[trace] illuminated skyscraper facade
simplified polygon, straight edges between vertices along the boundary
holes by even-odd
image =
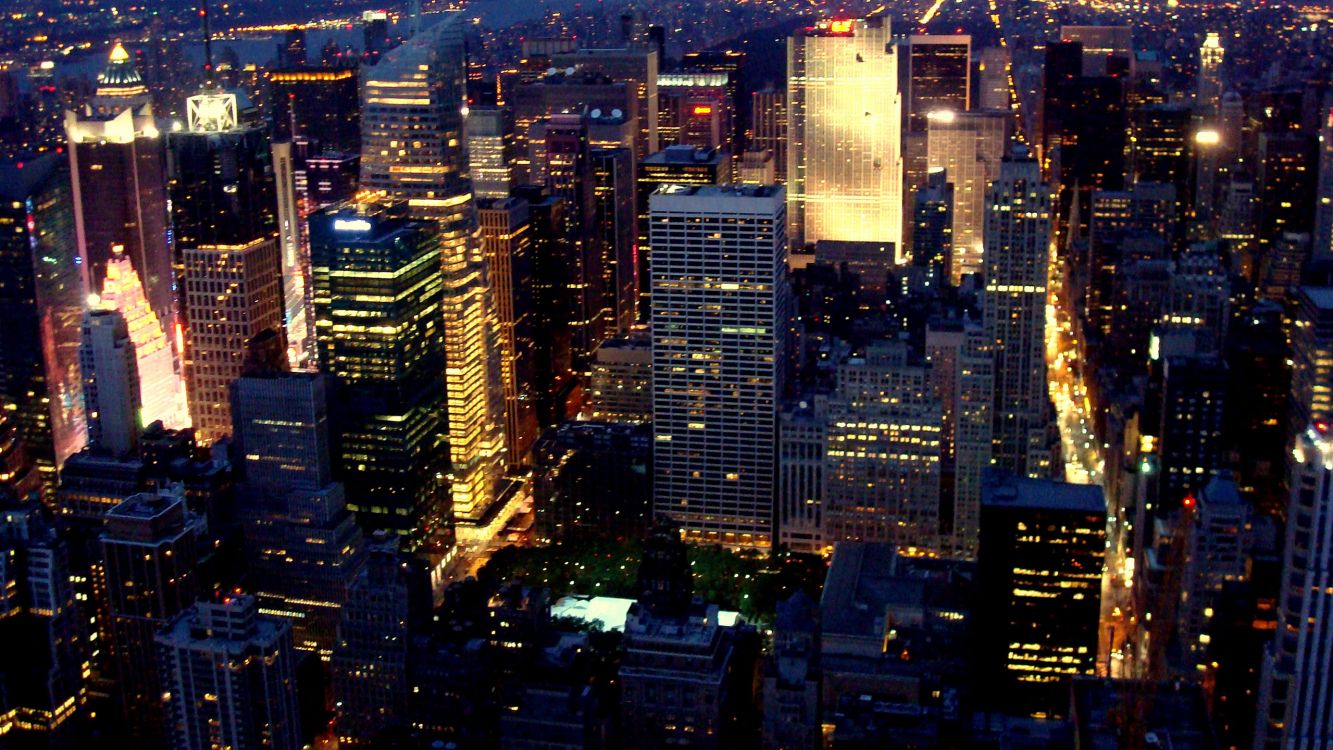
[[[990,183],[999,176],[1001,162],[1006,155],[1009,115],[999,112],[963,112],[938,109],[927,116],[927,162],[929,170],[944,169],[948,183],[953,184],[953,201],[952,250],[948,278],[953,285],[959,284],[963,275],[981,272],[983,264],[983,244],[986,198]]]
[[[469,167],[476,198],[507,198],[516,183],[515,174],[517,151],[513,110],[502,107],[470,107],[467,118],[467,138]]]
[[[503,398],[497,326],[469,176],[464,132],[465,74],[464,25],[462,15],[450,14],[389,53],[362,79],[362,187],[407,202],[413,220],[437,222],[443,273],[441,309],[449,466],[448,477],[454,516],[467,526],[482,521],[495,501],[502,481],[505,448]]]
[[[267,330],[281,333],[284,329],[281,254],[277,237],[269,236],[238,245],[206,245],[182,250],[182,295],[185,311],[185,368],[189,408],[197,439],[205,445],[231,433],[232,424],[228,387],[243,373],[247,341]]]
[[[83,322],[80,355],[89,443],[116,456],[126,456],[134,449],[142,426],[140,419],[140,386],[134,349],[125,320],[118,312],[107,310],[89,310]]]
[[[1049,451],[1046,446],[1049,415],[1045,357],[1045,326],[1051,230],[1051,200],[1049,187],[1042,182],[1039,165],[1020,146],[1003,161],[998,179],[993,182],[986,197],[984,320],[986,332],[994,347],[994,465],[1019,475],[1044,476],[1049,472]]]
[[[672,518],[684,528],[687,538],[739,547],[771,546],[776,466],[777,402],[783,391],[791,300],[786,271],[785,197],[780,187],[664,187],[651,197],[650,210],[654,257],[653,278],[654,510]]]
[[[410,537],[414,543],[431,538],[448,545],[451,526],[450,510],[443,486],[446,457],[442,440],[445,383],[440,375],[445,365],[440,304],[441,295],[440,242],[435,223],[411,221],[406,203],[342,203],[313,214],[309,220],[311,243],[317,347],[321,370],[340,379],[345,393],[339,462],[348,487],[349,507],[356,511],[365,529],[385,528]]]
[[[1217,113],[1223,89],[1221,70],[1225,57],[1225,51],[1218,32],[1207,32],[1205,39],[1199,50],[1199,68],[1197,76],[1196,97],[1196,104],[1206,112],[1212,114]]]
[[[65,159],[54,154],[0,166],[0,321],[0,402],[15,410],[15,423],[47,489],[53,491],[58,467],[86,444],[85,419],[78,351],[86,299],[78,252]]]
[[[167,429],[187,428],[190,423],[183,379],[178,372],[169,333],[146,299],[143,287],[129,259],[124,253],[114,252],[107,264],[104,281],[98,296],[89,300],[94,308],[117,311],[125,319],[136,357],[143,426],[160,420]]]
[[[788,124],[787,91],[770,89],[753,92],[751,112],[752,136],[749,141],[751,150],[767,150],[773,154],[775,176],[778,184],[785,184],[787,178],[788,140]]]
[[[790,238],[798,248],[824,239],[893,242],[902,259],[903,179],[900,143],[902,101],[898,86],[898,63],[887,14],[876,14],[864,19],[825,21],[788,39],[788,189]]]

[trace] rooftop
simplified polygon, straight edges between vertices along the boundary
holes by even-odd
[[[1106,503],[1102,489],[1095,485],[1083,485],[1017,476],[1007,472],[988,469],[983,473],[982,506],[1000,507],[1005,506],[1062,510],[1103,514],[1106,510]]]

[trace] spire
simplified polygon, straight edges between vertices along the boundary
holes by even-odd
[[[205,55],[204,71],[205,75],[205,89],[211,91],[215,89],[214,67],[213,62],[207,0],[201,0],[200,15],[202,20]]]

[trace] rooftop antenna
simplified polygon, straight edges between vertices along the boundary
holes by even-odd
[[[204,40],[205,60],[204,68],[206,89],[211,90],[216,89],[211,44],[211,35],[209,21],[207,0],[202,0],[199,12],[202,19]]]

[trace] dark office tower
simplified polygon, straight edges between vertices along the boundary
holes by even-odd
[[[105,571],[115,675],[128,735],[148,747],[165,747],[168,728],[161,694],[169,687],[161,678],[153,635],[178,613],[190,606],[196,600],[196,567],[201,519],[187,510],[184,496],[177,492],[163,490],[132,495],[106,513],[101,548]]]
[[[763,735],[765,748],[783,748],[789,750],[812,750],[821,746],[820,681],[820,627],[818,606],[804,592],[798,591],[789,598],[778,603],[773,632],[773,644],[764,673],[764,718]]]
[[[971,73],[971,37],[967,35],[946,36],[924,35],[911,35],[910,43],[908,98],[908,128],[910,132],[923,132],[926,128],[928,114],[935,111],[965,112],[970,109]]]
[[[0,592],[0,606],[5,614],[0,619],[0,637],[6,645],[5,665],[0,671],[0,707],[0,732],[4,732],[6,747],[69,750],[80,746],[87,714],[87,687],[84,670],[88,659],[86,637],[72,587],[70,567],[65,543],[39,503],[0,500]]]
[[[752,135],[749,142],[749,150],[768,150],[774,155],[776,179],[778,184],[785,184],[787,177],[787,117],[786,90],[770,88],[753,92],[752,99],[751,123]]]
[[[1065,41],[1047,43],[1045,48],[1042,85],[1041,132],[1042,151],[1040,155],[1044,170],[1050,167],[1050,153],[1060,136],[1060,116],[1069,92],[1067,88],[1068,82],[1083,76],[1083,51],[1081,43]]]
[[[1318,177],[1317,140],[1313,135],[1296,131],[1260,133],[1258,141],[1258,244],[1260,253],[1270,252],[1285,233],[1309,233],[1313,231]]]
[[[954,187],[943,168],[929,173],[927,184],[916,191],[913,212],[913,236],[912,265],[922,269],[925,284],[929,287],[939,289],[949,282],[952,254]]]
[[[732,150],[735,132],[735,105],[731,93],[731,77],[725,72],[687,69],[679,72],[658,75],[659,106],[659,141],[662,147],[673,145],[689,145],[707,148],[726,148]]]
[[[134,347],[124,318],[119,312],[106,310],[91,310],[85,317],[82,328],[80,359],[89,444],[118,457],[127,456],[135,449],[142,426],[141,419],[140,381]]]
[[[389,20],[386,12],[377,10],[370,10],[362,13],[362,25],[363,43],[362,48],[364,61],[373,64],[377,62],[382,54],[390,50],[393,46],[393,42],[389,34]]]
[[[342,609],[337,642],[331,662],[332,692],[336,711],[333,728],[341,745],[352,747],[372,747],[386,729],[406,727],[409,696],[408,657],[414,613],[417,585],[394,540],[378,542],[370,546],[366,565],[351,588],[347,603]]]
[[[673,184],[686,185],[715,185],[727,182],[730,171],[730,153],[715,149],[703,149],[687,146],[672,146],[647,158],[639,164],[636,192],[638,220],[637,258],[639,285],[639,319],[646,320],[650,313],[651,291],[650,279],[651,263],[649,208],[649,198],[660,186]]]
[[[1277,624],[1263,657],[1258,691],[1255,734],[1252,747],[1258,750],[1278,750],[1282,748],[1323,748],[1333,742],[1328,722],[1320,718],[1329,716],[1331,698],[1327,686],[1328,665],[1326,646],[1333,623],[1328,614],[1333,597],[1329,576],[1331,547],[1324,542],[1333,507],[1333,469],[1333,437],[1326,422],[1319,420],[1297,432],[1292,456],[1291,493],[1286,512],[1287,523],[1281,592],[1277,599]]]
[[[304,67],[308,62],[308,48],[306,31],[302,28],[296,28],[286,32],[283,43],[278,47],[278,58],[282,67]]]
[[[442,436],[445,381],[439,375],[444,370],[443,335],[438,317],[442,286],[438,229],[433,223],[410,221],[406,202],[391,203],[349,202],[323,209],[309,218],[317,350],[321,369],[342,381],[341,444],[337,461],[350,503],[365,529],[386,528],[410,538],[415,546],[427,541],[451,545],[451,512],[439,478],[448,460]]]
[[[356,153],[360,151],[360,113],[358,69],[354,67],[309,67],[301,66],[274,70],[268,74],[275,140],[282,141],[304,138],[315,144],[317,152]]]
[[[187,247],[181,250],[181,297],[185,314],[185,369],[189,409],[198,441],[206,445],[230,433],[232,426],[228,386],[243,373],[246,343],[265,331],[284,332],[284,302],[282,279],[281,251],[276,237],[266,236],[241,244],[215,244]]]
[[[339,202],[353,198],[358,188],[360,164],[360,155],[354,154],[323,154],[306,158],[304,168],[304,187],[301,180],[302,174],[297,174],[297,192],[302,201],[302,212],[306,213]]]
[[[1225,362],[1216,355],[1169,356],[1164,363],[1159,428],[1160,484],[1157,510],[1178,508],[1185,497],[1198,492],[1224,465],[1223,420],[1229,376]]]
[[[1124,186],[1126,134],[1128,130],[1124,100],[1124,82],[1115,77],[1081,77],[1056,85],[1063,89],[1054,117],[1057,123],[1056,137],[1047,156],[1052,179],[1058,176],[1060,192],[1057,220],[1057,235],[1063,238],[1076,231],[1080,237],[1086,234],[1086,224],[1092,191],[1100,189],[1119,190]],[[1076,196],[1079,226],[1070,226]]]
[[[603,75],[614,81],[626,84],[637,103],[636,109],[639,122],[639,133],[635,143],[636,159],[641,160],[660,149],[658,129],[658,72],[662,62],[657,51],[650,48],[632,48],[628,49],[587,49],[554,54],[551,58],[551,64],[558,69],[575,68]]]
[[[636,203],[633,154],[631,149],[623,148],[593,149],[590,155],[595,187],[596,217],[595,224],[602,256],[603,307],[608,333],[625,334],[633,326],[636,318],[639,283],[635,261],[635,244],[637,229]]]
[[[485,253],[500,330],[499,340],[502,378],[505,398],[506,450],[509,468],[514,469],[529,465],[531,448],[537,437],[538,427],[533,390],[534,382],[534,359],[532,279],[532,226],[527,200],[515,198],[479,199],[478,208],[482,247]]]
[[[413,219],[435,223],[439,231],[436,246],[441,258],[442,285],[440,303],[443,356],[449,367],[436,366],[432,373],[444,372],[446,407],[441,417],[447,427],[450,501],[443,506],[471,527],[497,506],[504,468],[503,395],[494,308],[478,234],[476,213],[468,170],[463,108],[465,92],[465,29],[461,14],[447,13],[441,19],[389,54],[375,67],[364,71],[362,89],[363,113],[362,188],[383,192],[395,200],[406,200]],[[427,519],[421,516],[400,519],[395,528],[408,529]],[[399,503],[401,511],[417,506],[413,503]]]
[[[65,158],[48,154],[33,160],[0,165],[0,321],[0,402],[15,407],[14,420],[31,460],[37,465],[47,491],[54,491],[57,468],[86,443],[85,420],[78,353],[86,296],[80,265]]]
[[[217,601],[199,603],[173,617],[155,638],[160,657],[170,745],[177,750],[207,750],[218,747],[262,747],[277,750],[299,750],[302,746],[296,690],[296,658],[293,652],[291,625],[283,618],[260,614],[258,601],[250,595],[234,594]]]
[[[576,372],[585,373],[589,370],[593,352],[605,337],[607,324],[603,303],[602,250],[597,225],[596,186],[590,157],[586,123],[581,115],[553,115],[546,128],[546,188],[552,196],[563,199],[569,209],[565,215],[570,254],[566,261],[567,282],[564,296],[569,307],[567,314],[570,328],[572,364]]]
[[[178,274],[183,250],[209,245],[243,245],[261,238],[276,237],[278,232],[277,207],[271,149],[265,128],[241,121],[238,98],[232,94],[204,93],[190,98],[188,123],[184,130],[167,134],[169,191]]]
[[[1333,260],[1333,109],[1331,109],[1320,130],[1318,153],[1318,180],[1316,200],[1316,212],[1313,237],[1313,259],[1320,261]]]
[[[1001,471],[988,470],[983,478],[977,589],[981,596],[975,621],[984,625],[977,632],[978,679],[988,686],[997,707],[1022,714],[1068,715],[1070,678],[1095,673],[1099,642],[1103,559],[1106,545],[1106,502],[1100,487],[1018,477]]]
[[[74,196],[73,206],[79,249],[84,259],[88,292],[100,295],[114,247],[123,247],[139,277],[154,313],[167,333],[174,329],[175,317],[171,263],[166,223],[167,211],[163,145],[147,90],[127,52],[118,44],[113,48],[107,68],[99,75],[97,94],[79,112],[66,112],[65,123]]]
[[[285,358],[276,336],[269,334],[279,362],[265,366],[254,364],[231,387],[235,453],[243,458],[244,481],[238,489],[237,514],[244,526],[250,588],[266,611],[282,613],[291,620],[295,647],[328,659],[334,645],[339,610],[345,603],[348,589],[364,559],[362,535],[347,507],[343,484],[334,482],[326,374],[285,372]]]
[[[1050,471],[1046,442],[1049,397],[1047,393],[1044,337],[1052,203],[1048,186],[1042,182],[1038,163],[1020,146],[1002,162],[999,179],[992,183],[986,201],[984,318],[987,335],[994,348],[994,465],[1018,475],[1047,476]]]
[[[548,427],[573,416],[571,400],[578,384],[571,367],[570,335],[563,292],[566,275],[565,260],[568,254],[568,241],[565,230],[566,203],[561,199],[549,196],[541,186],[523,186],[516,191],[519,196],[528,202],[531,242],[531,283],[530,308],[532,339],[531,384],[539,426]]]
[[[517,147],[515,139],[513,110],[503,107],[475,107],[469,107],[467,119],[467,139],[469,166],[474,192],[477,198],[507,198],[516,183],[515,174]]]
[[[7,410],[0,403],[0,502],[29,500],[34,492],[41,492],[40,478],[35,466],[29,459],[16,427]]]
[[[1295,295],[1295,319],[1291,329],[1291,377],[1290,412],[1287,424],[1290,435],[1298,434],[1304,425],[1333,418],[1333,394],[1327,384],[1333,381],[1333,288],[1306,286],[1300,288]]]

